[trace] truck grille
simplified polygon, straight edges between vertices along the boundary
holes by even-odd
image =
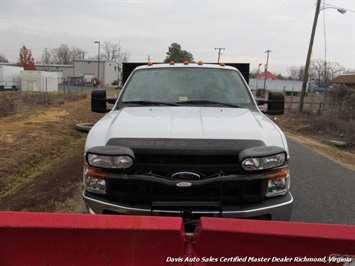
[[[146,204],[152,206],[174,206],[180,205],[197,207],[206,206],[224,206],[258,202],[262,201],[265,197],[267,185],[267,180],[263,179],[253,180],[238,179],[238,175],[243,176],[247,173],[240,166],[238,154],[243,150],[252,147],[265,146],[265,143],[259,140],[213,139],[166,139],[144,138],[140,139],[134,138],[111,138],[105,145],[110,146],[117,146],[128,147],[133,150],[135,157],[134,166],[120,173],[112,171],[106,178],[108,200],[114,201],[130,205],[139,204]],[[192,187],[176,187],[176,181],[181,179],[178,174],[177,179],[173,179],[174,175],[183,172],[190,172],[194,178]],[[228,178],[227,175],[236,175],[236,178]],[[188,182],[190,178],[187,174],[187,179],[181,178]],[[216,177],[221,175],[225,177]]]
[[[143,172],[151,172],[155,174],[163,175],[169,178],[172,173],[179,171],[189,171],[198,173],[203,176],[207,176],[219,173],[220,172],[228,173],[240,174],[242,170],[239,164],[238,160],[238,156],[224,156],[202,155],[156,155],[136,154],[135,170],[136,169]]]
[[[150,204],[155,201],[183,201],[200,202],[204,201],[215,202],[219,202],[224,205],[234,205],[263,201],[267,184],[267,180],[240,180],[211,183],[206,185],[198,185],[197,183],[191,187],[178,187],[175,185],[167,185],[152,181],[132,180],[112,178],[106,178],[108,189],[107,194],[110,200],[117,201],[124,203],[135,204]]]

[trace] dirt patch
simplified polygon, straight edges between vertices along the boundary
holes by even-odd
[[[81,138],[67,153],[63,154],[63,158],[57,158],[44,169],[39,169],[38,173],[34,173],[31,180],[18,187],[16,191],[1,199],[0,206],[0,210],[23,211],[50,212],[75,212],[80,213],[86,211],[81,197],[81,193],[83,189],[82,184],[82,149],[84,141]]]
[[[44,108],[20,115],[16,115],[0,119],[1,128],[0,137],[0,152],[2,156],[0,163],[0,210],[25,211],[64,212],[80,212],[84,210],[81,198],[82,186],[82,172],[83,150],[86,134],[75,129],[75,124],[83,122],[94,123],[103,115],[90,112],[90,98],[77,101],[66,103],[50,108]]]

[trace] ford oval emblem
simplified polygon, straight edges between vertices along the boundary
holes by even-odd
[[[192,183],[188,182],[180,182],[175,185],[178,187],[191,187],[192,185]]]
[[[171,175],[171,177],[175,179],[186,180],[198,180],[200,179],[200,175],[196,173],[190,172],[178,172]]]

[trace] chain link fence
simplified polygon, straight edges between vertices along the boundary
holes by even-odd
[[[58,91],[54,92],[23,91],[21,90],[15,91],[0,91],[0,117],[5,117],[17,114],[22,114],[30,111],[40,107],[40,108],[53,106],[63,104],[66,102],[78,100],[86,97],[95,88],[91,86],[78,86],[65,84],[61,84],[58,87]]]

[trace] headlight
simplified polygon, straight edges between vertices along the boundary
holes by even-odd
[[[101,147],[96,147],[89,149],[86,153],[86,160],[89,166],[100,168],[111,169],[124,169],[128,168],[132,166],[134,162],[134,154],[132,150],[128,148],[124,147],[114,146],[99,146]]]
[[[242,167],[246,170],[250,171],[257,170],[262,170],[275,168],[284,165],[286,158],[286,154],[284,153],[274,155],[265,157],[257,157],[247,158],[242,161]]]
[[[267,191],[266,193],[266,197],[272,197],[286,194],[290,187],[290,175],[288,167],[284,167],[283,169],[274,171],[267,173],[268,183]]]
[[[266,170],[276,168],[282,166],[286,163],[287,159],[287,154],[285,150],[279,147],[270,146],[268,147],[256,147],[244,150],[240,153],[239,157],[241,165],[244,170],[251,171]]]
[[[94,154],[88,153],[87,157],[87,161],[90,166],[102,168],[123,169],[131,167],[133,164],[133,158],[129,156],[125,155],[117,156],[110,156]]]
[[[105,173],[101,171],[95,170],[90,167],[86,164],[85,163],[84,172],[84,183],[86,190],[92,192],[102,194],[106,194],[106,188]]]

